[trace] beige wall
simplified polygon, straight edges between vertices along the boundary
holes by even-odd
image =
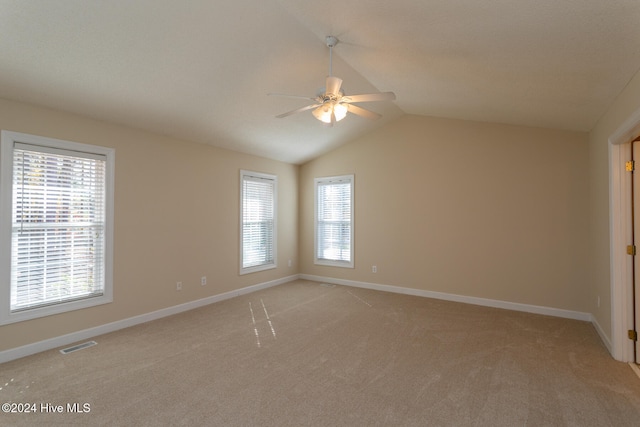
[[[177,140],[51,110],[0,100],[0,129],[116,148],[116,157],[114,287],[114,303],[96,307],[0,327],[0,351],[89,328],[244,287],[297,274],[297,247],[298,167],[253,156]],[[278,175],[278,269],[239,276],[239,169],[245,169]],[[180,293],[175,290],[176,281],[182,281],[184,288]],[[201,275],[207,275],[208,285],[200,286]],[[286,266],[289,259],[293,260],[293,267]]]
[[[594,313],[604,332],[610,334],[608,136],[640,106],[640,77],[639,73],[590,134],[411,116],[405,116],[379,130],[299,167],[248,155],[177,140],[43,108],[0,100],[0,128],[116,148],[116,195],[114,303],[65,314],[0,327],[0,351],[252,285],[300,273]],[[279,175],[279,269],[239,277],[238,273],[238,178],[240,168]],[[356,191],[356,241],[354,270],[313,265],[313,177],[355,173]],[[207,274],[209,285],[200,287],[199,276]],[[185,284],[182,293],[174,290],[178,279]],[[375,263],[379,273],[370,273]]]
[[[300,256],[302,273],[342,279],[398,286],[585,312],[589,310],[588,239],[588,134],[412,116],[405,116],[380,130],[303,165],[300,170]],[[355,269],[317,266],[313,264],[313,178],[318,177],[355,173]],[[379,269],[376,275],[370,271],[373,264]]]
[[[609,186],[609,146],[608,139],[632,114],[640,108],[640,71],[631,81],[591,132],[589,137],[590,207],[589,205],[591,242],[590,262],[593,288],[592,287],[589,310],[593,315],[605,334],[611,339],[612,317],[612,310],[610,272],[610,230],[609,205],[610,201]],[[596,303],[598,295],[602,301],[599,308]]]

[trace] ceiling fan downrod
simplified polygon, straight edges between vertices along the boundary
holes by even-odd
[[[339,41],[336,37],[332,36],[327,36],[325,40],[326,40],[326,44],[329,49],[330,53],[329,64],[329,76],[332,76],[332,48],[336,46],[337,45]]]

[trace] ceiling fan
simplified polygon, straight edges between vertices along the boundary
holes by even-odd
[[[326,79],[325,86],[316,97],[310,97],[273,93],[267,94],[271,96],[279,96],[304,99],[314,101],[312,104],[275,116],[278,118],[283,118],[301,112],[313,109],[312,113],[318,120],[331,125],[343,119],[346,115],[349,112],[368,119],[378,119],[382,115],[353,104],[356,103],[379,101],[391,101],[396,99],[394,92],[385,92],[369,94],[346,95],[341,90],[342,79],[332,75],[332,48],[336,46],[339,40],[333,36],[326,36],[326,44],[330,51],[329,74]]]

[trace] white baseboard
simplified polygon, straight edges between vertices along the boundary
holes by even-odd
[[[640,378],[640,367],[636,364],[632,362],[628,362],[629,365],[634,373]]]
[[[189,302],[144,314],[106,324],[34,343],[0,352],[0,363],[6,362],[87,339],[136,325],[176,314],[253,292],[286,283],[298,279],[298,274],[246,287],[236,290]]]
[[[539,306],[496,300],[430,291],[387,285],[378,284],[311,275],[301,274],[300,279],[369,289],[424,297],[490,307],[558,317],[591,322],[593,318],[591,314],[582,312]]]
[[[611,341],[602,328],[599,324],[594,316],[591,316],[591,322],[594,327],[595,328],[603,343],[609,352],[609,353],[613,355],[612,351],[613,347]]]

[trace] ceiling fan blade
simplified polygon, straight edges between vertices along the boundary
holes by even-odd
[[[317,99],[316,97],[312,97],[293,95],[277,93],[269,93],[266,95],[271,96],[275,96],[292,98],[310,100],[317,101]]]
[[[312,109],[320,106],[323,104],[313,104],[307,106],[296,109],[276,116],[276,118],[283,118],[294,114]]]
[[[346,104],[348,111],[352,113],[368,119],[374,120],[378,119],[383,116],[379,114],[363,108],[352,104]]]
[[[327,95],[328,94],[339,95],[342,82],[342,79],[339,78],[334,76],[328,76],[326,79],[325,91]]]
[[[344,96],[340,102],[345,102],[349,103],[354,102],[362,102],[385,101],[391,101],[396,99],[395,93],[391,92],[380,92],[382,93],[368,94],[364,94]]]

